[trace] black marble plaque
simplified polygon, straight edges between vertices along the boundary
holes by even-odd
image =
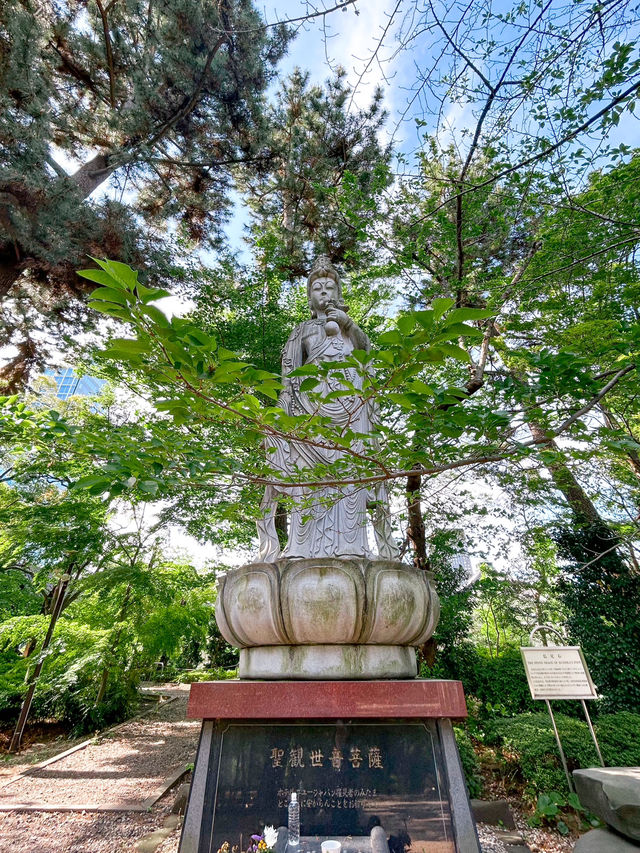
[[[218,733],[217,767],[211,769],[215,776],[208,788],[206,807],[213,816],[210,850],[214,853],[226,842],[245,851],[252,833],[259,833],[264,825],[286,826],[290,793],[296,791],[300,805],[302,852],[320,850],[321,839],[362,839],[363,850],[373,827],[381,825],[388,839],[391,853],[404,853],[409,844],[411,853],[448,853],[455,850],[448,797],[437,730],[433,720],[396,723],[221,723]]]

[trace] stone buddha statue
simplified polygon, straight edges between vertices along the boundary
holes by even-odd
[[[281,557],[372,557],[367,534],[368,508],[371,512],[378,557],[396,559],[399,551],[393,538],[389,517],[387,492],[384,484],[368,489],[355,484],[337,487],[311,488],[303,486],[286,486],[286,479],[295,479],[298,472],[324,464],[330,464],[347,457],[344,451],[316,446],[303,442],[268,439],[269,463],[284,476],[282,486],[268,486],[261,507],[264,514],[258,523],[261,560],[272,561]],[[312,396],[300,389],[305,377],[290,376],[291,372],[302,365],[341,361],[356,349],[370,351],[370,340],[349,315],[347,306],[343,305],[340,276],[327,257],[319,257],[307,280],[307,294],[311,317],[293,330],[284,348],[282,360],[283,388],[278,404],[290,415],[319,415],[331,420],[339,434],[348,430],[371,439],[358,438],[351,446],[358,453],[374,452],[377,415],[374,403],[356,394],[331,398],[331,393],[349,388],[362,389],[362,377],[355,368],[337,370],[320,379]],[[281,551],[275,527],[276,504],[280,497],[289,497],[291,508],[287,546]]]
[[[223,637],[240,651],[239,674],[241,679],[351,679],[415,677],[417,671],[415,651],[434,632],[440,608],[431,575],[400,562],[390,523],[385,483],[370,487],[349,483],[316,487],[304,485],[304,474],[330,464],[348,460],[348,451],[332,446],[330,440],[312,442],[271,436],[264,445],[279,484],[266,487],[258,527],[260,549],[258,559],[220,577],[216,605],[216,618]],[[342,300],[340,276],[326,257],[317,259],[306,284],[311,317],[294,328],[285,346],[282,359],[283,389],[278,402],[288,415],[320,415],[333,423],[337,437],[350,431],[355,435],[349,449],[362,454],[375,453],[378,416],[374,403],[361,393],[363,377],[356,368],[339,367],[319,376],[313,394],[301,389],[305,377],[290,375],[297,367],[344,361],[354,350],[370,350],[370,340],[351,318]],[[276,503],[285,498],[290,516],[287,545],[281,549],[275,526]],[[376,554],[370,549],[367,527],[369,510],[372,514]]]

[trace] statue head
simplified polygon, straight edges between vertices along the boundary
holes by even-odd
[[[319,256],[316,260],[307,280],[307,295],[312,317],[317,317],[317,310],[315,292],[323,289],[329,291],[329,295],[335,306],[344,310],[345,308],[342,303],[342,293],[340,277],[337,271],[327,256]]]

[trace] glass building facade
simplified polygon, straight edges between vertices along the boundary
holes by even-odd
[[[78,377],[72,368],[66,368],[58,371],[47,371],[46,375],[50,376],[56,382],[57,388],[57,397],[63,400],[66,400],[75,395],[94,395],[98,393],[105,381],[89,376]]]

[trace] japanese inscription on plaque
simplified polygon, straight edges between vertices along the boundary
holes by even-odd
[[[243,850],[242,844],[263,825],[286,826],[288,804],[294,791],[300,804],[301,836],[316,841],[339,837],[368,840],[373,827],[382,827],[388,836],[409,837],[412,853],[453,852],[455,848],[438,738],[432,722],[422,722],[370,723],[366,722],[301,724],[291,723],[227,723],[221,730],[221,752],[215,786],[210,789],[211,800],[204,807],[213,809],[212,850],[218,850],[225,841]]]
[[[533,699],[597,699],[597,691],[592,681],[580,647],[565,647],[546,646],[542,647],[521,647],[529,687]]]
[[[366,761],[360,748],[354,746],[350,748],[346,759],[356,770],[364,763],[370,769],[383,769],[381,750],[376,746],[368,747]],[[282,768],[286,764],[291,767],[305,767],[305,755],[303,746],[297,746],[290,749],[288,759],[285,759],[285,750],[277,747],[272,748],[270,752],[271,766],[275,768]],[[325,756],[321,749],[310,749],[307,758],[311,767],[322,767],[329,763],[335,771],[340,771],[345,757],[342,750],[333,745],[330,755]]]

